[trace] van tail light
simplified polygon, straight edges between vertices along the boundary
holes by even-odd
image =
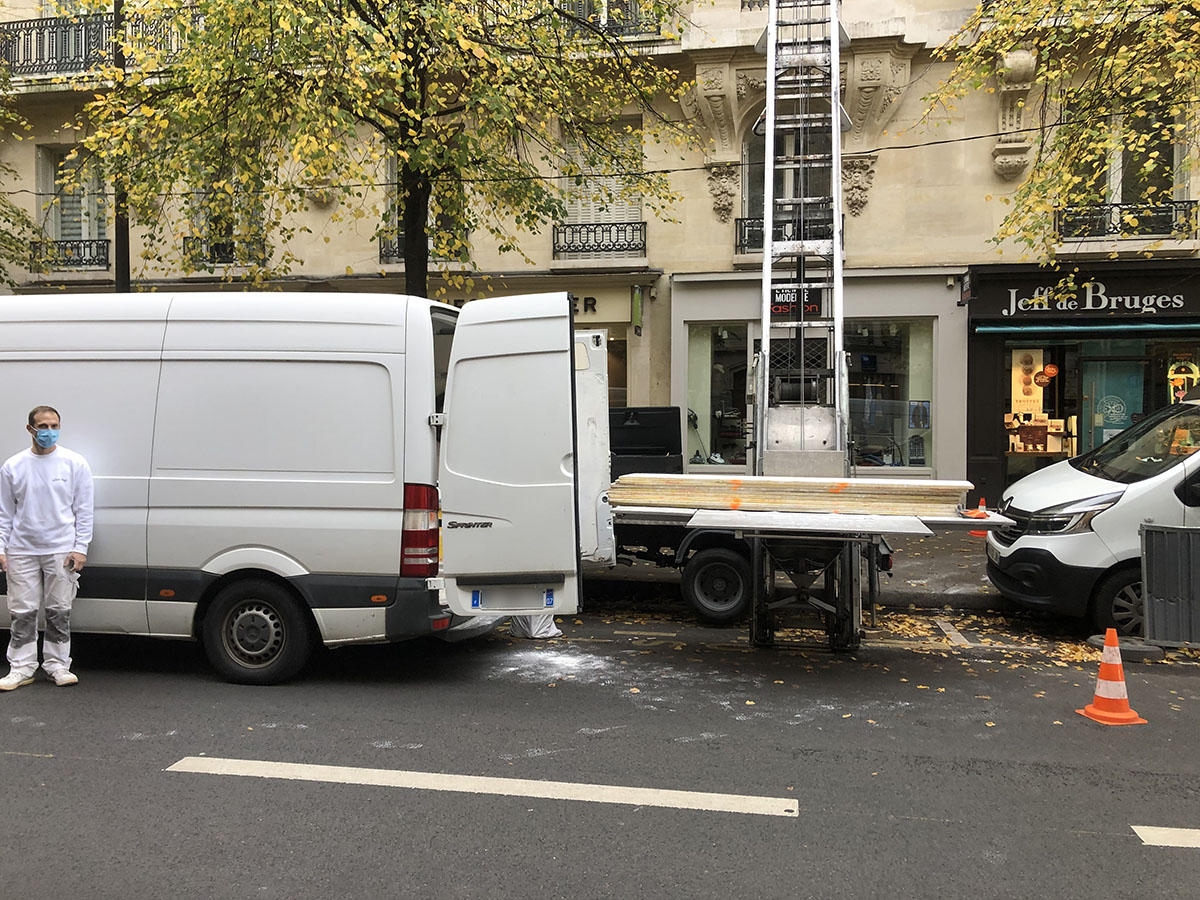
[[[437,488],[429,485],[404,484],[404,506],[402,527],[401,562],[400,575],[410,577],[431,577],[437,575],[439,560],[439,500]]]

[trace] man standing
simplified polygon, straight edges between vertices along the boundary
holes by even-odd
[[[7,573],[8,605],[12,620],[7,657],[11,672],[0,680],[0,690],[7,691],[32,683],[38,665],[37,624],[39,610],[44,611],[43,668],[59,687],[75,684],[79,680],[71,671],[69,617],[92,534],[93,514],[93,482],[90,468],[82,456],[57,444],[61,417],[51,406],[37,406],[29,413],[27,428],[32,437],[32,447],[9,458],[0,469],[0,568]]]

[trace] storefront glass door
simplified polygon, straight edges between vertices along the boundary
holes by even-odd
[[[1078,424],[1083,453],[1093,449],[1130,425],[1144,414],[1143,406],[1147,360],[1095,359],[1082,358],[1080,362],[1082,421]]]

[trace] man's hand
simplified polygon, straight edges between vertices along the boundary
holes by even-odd
[[[6,554],[0,554],[0,571],[7,573],[7,559]]]
[[[67,556],[64,566],[70,571],[80,572],[86,563],[86,555],[76,552],[70,552]]]

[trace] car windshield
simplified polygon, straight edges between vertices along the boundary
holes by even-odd
[[[1175,466],[1200,448],[1200,403],[1184,402],[1157,411],[1142,421],[1123,431],[1094,450],[1071,460],[1071,465],[1086,473],[1116,482],[1129,484],[1153,477]]]

